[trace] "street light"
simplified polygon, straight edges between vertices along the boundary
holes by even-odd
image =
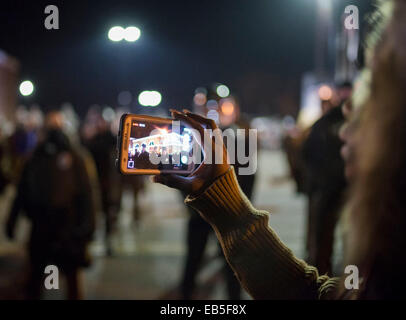
[[[150,106],[154,107],[160,104],[162,98],[161,94],[157,91],[144,91],[139,94],[138,99],[139,104],[143,106]]]
[[[128,27],[124,30],[124,39],[129,42],[134,42],[140,38],[141,32],[139,28],[132,26]]]
[[[218,87],[217,85],[216,91],[219,97],[220,96],[221,98],[225,98],[229,96],[230,92],[229,88],[225,85],[219,85]]]
[[[28,96],[32,94],[34,90],[34,86],[32,82],[28,80],[26,80],[22,82],[19,87],[19,92],[20,90],[21,95],[26,96]]]
[[[137,41],[140,37],[141,33],[140,29],[134,26],[130,26],[124,29],[123,27],[119,26],[115,26],[110,29],[108,33],[108,37],[111,41],[115,42],[119,42],[120,41],[125,40],[129,42],[133,42]]]
[[[124,29],[120,26],[115,26],[111,28],[108,33],[108,38],[112,41],[116,42],[121,41],[124,37]]]

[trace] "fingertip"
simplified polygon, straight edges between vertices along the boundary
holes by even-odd
[[[178,111],[174,109],[170,108],[172,109],[169,109],[172,117],[175,118],[178,113]]]
[[[171,114],[172,118],[177,119],[180,117],[178,116],[183,114],[178,111],[173,109],[171,109]]]
[[[178,111],[174,111],[172,114],[172,117],[179,120],[183,120],[186,121],[187,119],[186,115]]]

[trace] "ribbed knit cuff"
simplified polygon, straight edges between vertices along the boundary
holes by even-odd
[[[233,166],[224,175],[220,177],[202,193],[195,197],[189,195],[185,200],[185,204],[191,207],[197,211],[214,227],[222,229],[231,229],[242,220],[255,219],[257,215],[262,215],[265,213],[256,210],[242,191],[238,183]]]
[[[210,223],[216,233],[228,261],[244,288],[256,299],[313,299],[320,298],[318,290],[329,277],[319,277],[316,269],[308,265],[303,261],[294,257],[293,253],[284,245],[273,230],[268,227],[268,213],[254,208],[239,187],[234,170],[232,167],[227,173],[220,177],[202,193],[196,197],[188,196],[184,202],[200,213],[202,217]]]

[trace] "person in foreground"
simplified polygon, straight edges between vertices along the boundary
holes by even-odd
[[[349,122],[342,131],[341,136],[344,140],[342,154],[346,162],[346,174],[351,182],[351,196],[347,204],[348,241],[345,264],[358,266],[360,283],[359,289],[346,289],[344,285],[345,274],[342,278],[332,278],[319,274],[316,268],[295,257],[268,225],[269,214],[254,208],[239,187],[234,170],[225,160],[222,164],[208,164],[206,159],[191,176],[185,177],[174,175],[160,175],[154,177],[154,181],[179,189],[188,194],[184,202],[199,212],[212,226],[220,242],[227,260],[244,288],[254,299],[398,299],[406,296],[406,279],[402,275],[406,267],[404,252],[406,245],[406,217],[405,213],[406,161],[406,75],[406,0],[395,0],[382,2],[380,17],[387,16],[381,33],[369,59],[371,77],[369,86],[370,92],[359,111],[352,110]],[[186,111],[182,112],[173,111],[173,118],[186,121],[203,135],[203,127],[217,128],[214,122]],[[349,104],[343,110],[344,114],[349,115]],[[226,151],[223,145],[223,155],[226,160]],[[220,143],[213,140],[213,144]]]

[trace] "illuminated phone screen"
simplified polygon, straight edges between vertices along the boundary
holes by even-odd
[[[138,120],[132,120],[128,148],[128,152],[127,169],[156,169],[162,172],[191,172],[194,167],[192,159],[194,139],[190,129],[182,125],[173,130],[171,124]]]

